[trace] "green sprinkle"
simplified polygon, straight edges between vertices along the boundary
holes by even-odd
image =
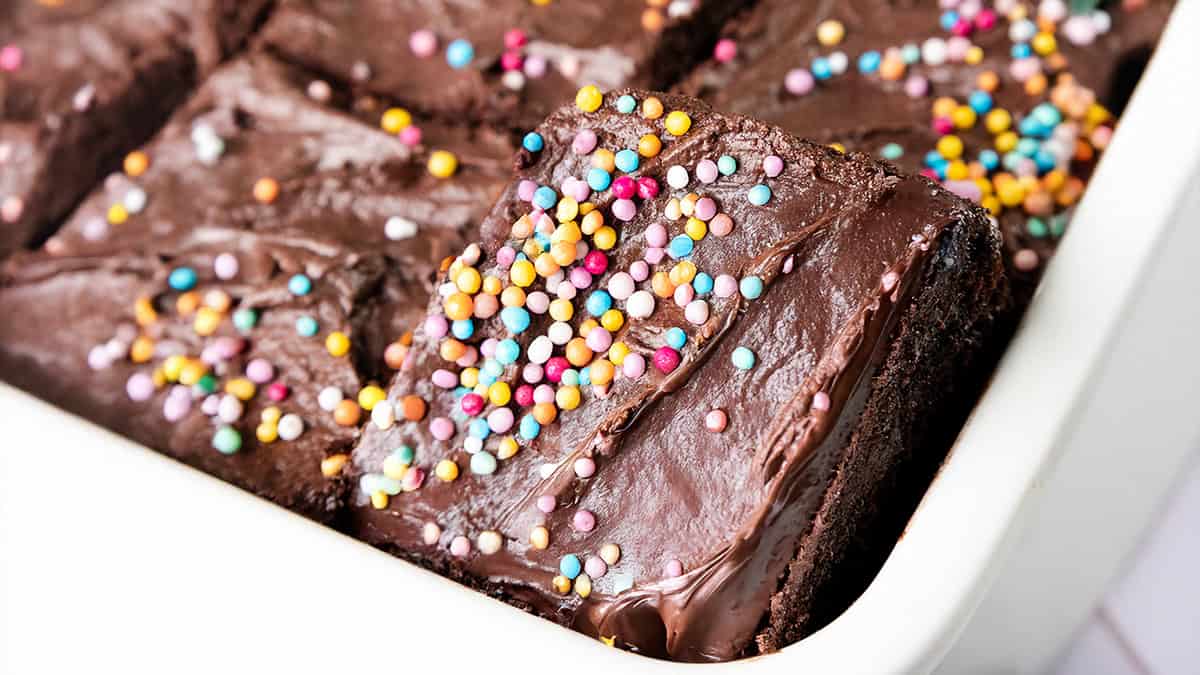
[[[223,454],[230,455],[237,453],[241,449],[242,443],[242,438],[240,433],[236,429],[231,426],[226,425],[218,428],[213,437],[212,444],[215,449]]]
[[[1026,231],[1033,237],[1039,239],[1045,238],[1048,235],[1049,231],[1048,227],[1044,221],[1036,217],[1030,217],[1026,224]]]

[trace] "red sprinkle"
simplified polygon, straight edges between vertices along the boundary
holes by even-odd
[[[514,397],[518,405],[525,407],[532,405],[534,401],[534,389],[532,385],[527,384],[523,384],[518,386],[514,393]]]
[[[635,180],[629,176],[620,176],[613,181],[611,189],[614,196],[619,199],[630,199],[634,196],[636,189]]]
[[[677,368],[681,360],[680,354],[675,350],[668,346],[663,346],[654,352],[652,360],[656,368],[664,374],[668,374]]]
[[[513,28],[506,31],[504,35],[504,44],[507,49],[518,49],[527,43],[527,36],[525,32],[518,28]]]
[[[559,383],[564,372],[571,367],[570,363],[565,357],[559,356],[549,358],[544,367],[544,374],[547,380],[553,383]]]
[[[586,255],[583,261],[584,269],[593,275],[601,275],[608,269],[608,257],[604,252],[597,250],[593,250]]]
[[[654,199],[659,193],[659,184],[654,178],[648,177],[642,177],[637,180],[637,194],[641,199],[646,200]]]
[[[461,401],[461,407],[464,413],[470,416],[475,416],[482,412],[484,405],[484,401],[483,397],[473,392],[465,395]]]
[[[290,392],[289,387],[285,384],[281,382],[273,382],[268,387],[267,392],[268,396],[272,401],[279,402],[285,400],[288,396]]]

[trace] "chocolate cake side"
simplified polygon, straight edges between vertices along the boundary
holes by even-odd
[[[123,153],[148,139],[186,97],[194,85],[244,40],[266,6],[266,0],[159,0],[144,2],[92,0],[88,2],[52,3],[18,2],[0,11],[0,255],[40,242],[103,175],[117,165]]]
[[[608,89],[624,86],[666,88],[711,52],[712,41],[723,22],[747,2],[743,0],[676,0],[670,3],[645,0],[534,3],[527,0],[453,1],[402,3],[374,0],[351,4],[328,0],[282,0],[261,33],[261,44],[285,59],[354,83],[362,90],[393,97],[421,111],[452,120],[483,121],[525,130],[533,127],[558,106],[569,101],[577,88],[590,83]]]
[[[746,118],[721,116],[693,99],[626,89],[602,96],[587,90],[528,137],[515,179],[484,223],[482,246],[467,248],[450,267],[383,406],[398,411],[369,426],[352,454],[357,485],[348,515],[351,534],[547,618],[634,652],[685,661],[725,660],[774,649],[810,631],[831,605],[845,600],[838,574],[856,544],[891,506],[897,474],[913,461],[936,461],[948,448],[927,443],[962,421],[954,397],[979,384],[976,365],[1007,295],[997,233],[984,214],[923,179],[906,177],[861,155],[844,156]]]
[[[365,123],[308,95],[327,93],[302,72],[261,55],[234,60],[216,72],[149,145],[126,158],[126,172],[108,177],[42,250],[12,256],[0,277],[0,314],[21,320],[0,322],[0,377],[64,408],[307,516],[333,522],[342,504],[341,467],[382,382],[405,348],[403,335],[419,317],[440,260],[469,238],[508,174],[510,152],[503,136],[412,121],[393,133]],[[430,161],[439,152],[453,167]]]

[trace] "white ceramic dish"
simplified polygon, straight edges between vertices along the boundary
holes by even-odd
[[[1200,360],[1191,355],[1200,338],[1196,253],[1200,246],[1200,83],[1195,36],[1200,34],[1200,0],[1182,1],[1028,317],[943,470],[874,584],[844,615],[817,634],[772,656],[704,668],[722,672],[823,673],[975,672],[1036,672],[1045,668],[1116,570],[1200,432]],[[385,672],[448,667],[487,671],[656,672],[691,668],[627,654],[516,611],[311,523],[0,385],[0,672]]]

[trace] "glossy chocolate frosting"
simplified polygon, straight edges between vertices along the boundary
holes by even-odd
[[[416,395],[429,405],[422,421],[368,426],[352,457],[359,481],[351,506],[351,534],[622,648],[683,661],[726,660],[750,653],[791,562],[825,504],[841,497],[828,492],[854,437],[867,423],[863,416],[905,316],[908,331],[937,332],[942,321],[931,308],[945,304],[966,317],[990,316],[1002,275],[997,233],[982,212],[924,179],[904,176],[862,155],[845,156],[744,117],[720,115],[692,98],[657,94],[666,111],[686,111],[691,128],[680,136],[664,131],[664,120],[640,115],[647,91],[609,92],[597,113],[563,107],[537,128],[545,149],[522,155],[518,176],[484,222],[480,252],[469,248],[450,270],[473,264],[484,275],[510,279],[497,257],[502,247],[523,248],[510,229],[533,209],[518,180],[554,188],[587,174],[595,157],[571,149],[579,131],[594,131],[601,149],[636,148],[644,134],[661,139],[662,153],[642,159],[632,176],[655,179],[659,194],[636,201],[636,214],[625,223],[615,218],[612,189],[589,196],[619,237],[605,271],[577,294],[572,324],[577,330],[587,315],[582,300],[649,256],[646,228],[661,223],[674,238],[685,225],[669,202],[693,192],[712,199],[734,225],[725,237],[709,232],[685,259],[707,274],[761,279],[764,291],[700,296],[711,310],[703,322],[693,323],[671,297],[656,297],[652,315],[640,319],[618,298],[626,322],[611,336],[650,362],[673,327],[687,334],[678,367],[665,373],[648,364],[644,375],[618,376],[607,386],[583,386],[579,408],[563,410],[532,439],[515,432],[521,450],[507,459],[497,448],[502,432],[490,434],[480,452],[501,456],[495,473],[474,473],[462,393],[434,383],[436,370],[463,370],[441,358],[437,325],[449,286],[441,289],[388,396],[391,404]],[[547,332],[551,317],[534,313],[530,328],[515,335],[497,318],[476,319],[469,343],[488,353],[487,338],[516,340],[522,357],[499,376],[516,390],[533,339]],[[619,562],[567,591],[551,586],[564,556],[593,559],[606,543],[620,546]],[[419,485],[412,472],[426,472],[422,487],[382,497],[373,492],[401,445],[416,451],[404,479]],[[697,164],[724,155],[736,161],[736,170],[707,184],[697,179]],[[448,458],[458,465],[461,474],[450,483],[435,477],[437,463]],[[732,364],[737,347],[750,348],[757,363],[745,371]],[[688,171],[688,185],[675,190],[664,178],[677,165]],[[475,420],[509,406],[519,421],[531,412],[514,401],[505,406],[487,405]],[[706,430],[705,416],[718,409],[728,418],[722,431]],[[934,415],[932,400],[919,395],[910,402],[915,415]],[[771,190],[766,204],[750,204],[747,191],[760,184]],[[927,372],[953,367],[930,353],[919,366]],[[615,101],[629,95],[640,105],[633,114],[617,112]],[[548,528],[548,548],[531,544],[531,530]],[[434,426],[453,421],[454,436],[438,441]],[[779,174],[768,176],[763,163],[769,156],[783,161]],[[594,529],[577,523],[582,509],[595,515]],[[675,262],[668,256],[651,269],[666,272]],[[540,278],[526,292],[545,288]]]
[[[5,50],[5,64],[0,66],[0,208],[0,255],[42,240],[107,171],[111,171],[123,153],[148,139],[197,82],[244,40],[267,3],[263,0],[93,0],[52,3],[30,0],[14,0],[0,6],[0,49]]]
[[[421,123],[425,142],[458,155],[459,168],[450,179],[434,178],[425,167],[431,146],[411,145],[334,107],[308,98],[309,76],[262,55],[236,60],[217,71],[145,149],[149,167],[139,175],[114,174],[91,195],[42,251],[17,255],[7,263],[0,291],[0,315],[23,318],[0,325],[0,376],[58,405],[309,516],[328,520],[336,516],[343,484],[322,475],[321,460],[346,451],[358,433],[358,424],[340,425],[316,400],[322,388],[335,387],[352,400],[363,386],[386,376],[385,349],[418,320],[439,261],[470,238],[508,176],[511,151],[503,135]],[[197,393],[182,419],[163,419],[172,385],[159,386],[149,400],[133,401],[125,391],[131,376],[159,371],[170,354],[200,355],[222,338],[245,338],[240,352],[209,369],[225,384],[255,359],[266,359],[290,393],[281,403],[269,399],[264,381],[233,425],[243,437],[242,450],[228,457],[210,446],[217,424]],[[167,286],[171,271],[185,267],[197,272],[196,294],[220,291],[232,297],[215,334],[201,335],[193,328],[194,314],[176,309],[182,293]],[[303,418],[305,432],[296,439],[261,443],[255,437],[262,410],[273,405]],[[129,347],[140,334],[155,341],[154,358],[134,364]],[[352,342],[348,356],[332,356],[324,342],[334,330],[347,334]],[[231,315],[246,308],[257,312],[257,324],[249,330],[235,330]],[[253,197],[257,180],[276,180],[278,195],[270,202]],[[158,317],[139,326],[135,302],[149,297]],[[236,274],[221,279],[216,272],[219,255],[236,259]],[[295,274],[307,275],[312,291],[299,296],[288,289]],[[298,335],[297,320],[315,318],[319,330],[312,338]],[[218,137],[224,151],[214,158],[201,150]],[[398,217],[413,228],[398,235],[386,223]],[[114,204],[124,209],[125,218],[109,222]],[[356,107],[363,115],[378,120],[378,112]]]
[[[359,84],[364,89],[396,98],[419,109],[453,119],[471,118],[527,128],[537,125],[551,110],[568,101],[579,87],[590,83],[607,90],[622,86],[666,87],[711,50],[711,40],[724,20],[745,4],[744,0],[677,0],[670,3],[646,0],[535,3],[528,0],[443,0],[415,3],[369,0],[351,3],[336,0],[283,0],[264,28],[260,39],[285,58]],[[470,43],[474,57],[464,67],[452,68],[445,55],[449,44],[456,39]],[[418,56],[410,46],[411,35],[418,31],[431,31],[437,42],[429,56]],[[509,74],[501,64],[506,51],[517,57],[517,67]],[[506,47],[507,31],[521,31],[524,38]]]
[[[995,107],[1011,111],[1015,123],[1040,103],[1051,99],[1051,91],[1032,96],[1011,76],[1013,44],[1000,2],[981,4],[1000,13],[995,29],[974,31],[967,37],[984,55],[978,63],[948,62],[936,66],[918,62],[907,71],[928,79],[928,92],[916,97],[906,93],[906,78],[885,82],[878,74],[862,75],[855,61],[867,50],[881,51],[906,44],[922,45],[927,38],[951,38],[953,34],[938,25],[944,11],[958,6],[929,0],[845,0],[814,2],[763,0],[728,23],[722,36],[737,43],[736,57],[722,63],[712,58],[677,86],[680,91],[703,98],[717,109],[755,116],[800,136],[880,156],[887,144],[899,144],[904,154],[892,161],[908,172],[926,169],[925,154],[935,149],[940,134],[932,128],[931,108],[936,98],[950,96],[962,103],[978,88],[978,75],[988,71],[999,73],[1001,84],[992,95]],[[1085,44],[1069,39],[1061,28],[1057,33],[1057,64],[1046,58],[1042,71],[1050,75],[1051,90],[1059,74],[1066,73],[1113,113],[1121,112],[1169,16],[1173,0],[1128,0],[1100,3],[1110,18],[1111,28]],[[1019,209],[1006,209],[1000,220],[1011,273],[1027,284],[1027,296],[1062,235],[1061,225],[1050,219],[1049,233],[1029,226],[1029,216]],[[839,50],[850,57],[847,72],[818,83],[810,94],[790,94],[784,84],[789,71],[808,68],[816,57],[827,57]],[[993,146],[993,136],[986,131],[981,120],[970,130],[955,129],[964,142],[968,159]],[[834,19],[844,26],[845,38],[836,45],[821,45],[816,34],[820,23]],[[1072,160],[1070,172],[1084,180],[1091,175],[1095,160]],[[1036,17],[1042,3],[1017,2]],[[1065,221],[1072,209],[1059,203],[1054,210]]]

